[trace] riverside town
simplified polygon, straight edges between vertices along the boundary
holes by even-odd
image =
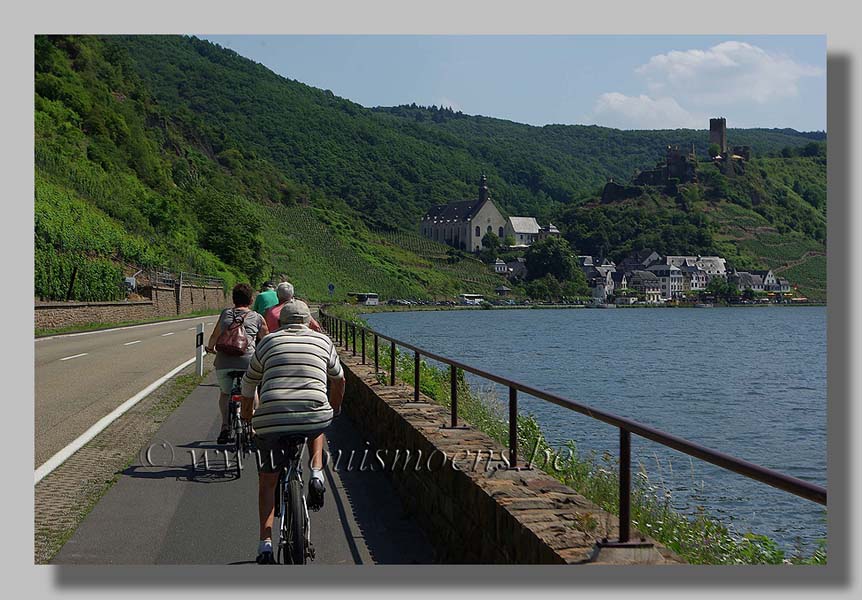
[[[782,574],[827,565],[829,546],[826,365],[827,225],[826,39],[820,35],[620,36],[39,35],[34,36],[34,438],[33,563],[41,565],[248,565],[233,576],[267,567],[289,586],[303,565],[555,564],[576,581],[587,565],[605,565],[613,577],[630,565],[774,565]]]

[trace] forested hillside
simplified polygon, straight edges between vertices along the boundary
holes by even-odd
[[[653,166],[668,144],[695,145],[700,155],[706,153],[706,131],[623,131],[591,126],[528,126],[501,120],[413,106],[370,109],[279,75],[226,49],[190,36],[39,36],[35,40],[36,224],[36,293],[50,299],[67,294],[69,270],[80,267],[73,298],[94,299],[120,294],[105,283],[138,266],[157,265],[257,283],[274,274],[288,274],[307,298],[327,298],[326,283],[334,281],[339,295],[369,285],[382,295],[423,297],[469,291],[488,292],[501,281],[471,258],[418,252],[416,242],[392,243],[401,238],[381,232],[415,232],[418,218],[433,204],[474,197],[479,174],[487,173],[492,196],[503,211],[557,221],[577,252],[619,253],[636,243],[651,241],[635,231],[653,219],[655,227],[684,222],[702,232],[701,246],[732,251],[743,266],[785,260],[768,241],[800,248],[822,248],[825,231],[825,156],[798,156],[803,148],[824,136],[785,130],[728,130],[729,143],[750,145],[756,158],[745,177],[733,179],[720,175],[675,197],[653,191],[649,214],[626,213],[635,223],[628,238],[584,225],[615,208],[593,206],[606,177],[626,180],[634,169]],[[664,246],[682,252],[687,242],[670,236]]]

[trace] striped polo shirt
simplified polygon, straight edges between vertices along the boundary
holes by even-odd
[[[259,406],[254,414],[252,425],[258,435],[267,436],[304,433],[325,428],[330,422],[334,413],[327,397],[327,378],[343,378],[343,372],[334,344],[325,334],[313,331],[304,325],[292,324],[266,336],[258,343],[242,382],[242,395],[252,397],[257,387],[260,399]]]

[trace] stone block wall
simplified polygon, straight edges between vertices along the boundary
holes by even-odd
[[[57,328],[93,322],[114,323],[151,318],[155,315],[155,305],[151,300],[135,302],[75,303],[44,303],[35,305],[35,327],[40,329]]]
[[[180,313],[183,314],[206,309],[220,309],[230,304],[229,298],[226,297],[221,287],[201,287],[183,286],[180,298]]]
[[[613,564],[667,564],[684,562],[659,544],[643,552],[594,555],[595,542],[602,537],[614,538],[618,531],[618,520],[538,468],[519,470],[506,469],[501,453],[508,454],[495,440],[475,429],[450,429],[443,426],[449,422],[448,409],[433,403],[422,395],[423,403],[413,403],[413,388],[402,384],[391,386],[380,383],[371,366],[361,364],[361,359],[343,350],[340,354],[347,378],[347,389],[343,408],[386,463],[385,469],[406,508],[419,522],[437,549],[439,561],[447,563],[552,564],[606,563]],[[404,460],[406,450],[411,452],[411,460]],[[480,452],[483,459],[475,461]]]

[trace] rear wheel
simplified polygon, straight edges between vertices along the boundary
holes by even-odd
[[[306,539],[305,530],[305,521],[303,507],[302,487],[299,480],[294,479],[289,482],[288,490],[289,498],[289,509],[287,533],[287,554],[291,564],[306,564],[306,550],[305,543]]]

